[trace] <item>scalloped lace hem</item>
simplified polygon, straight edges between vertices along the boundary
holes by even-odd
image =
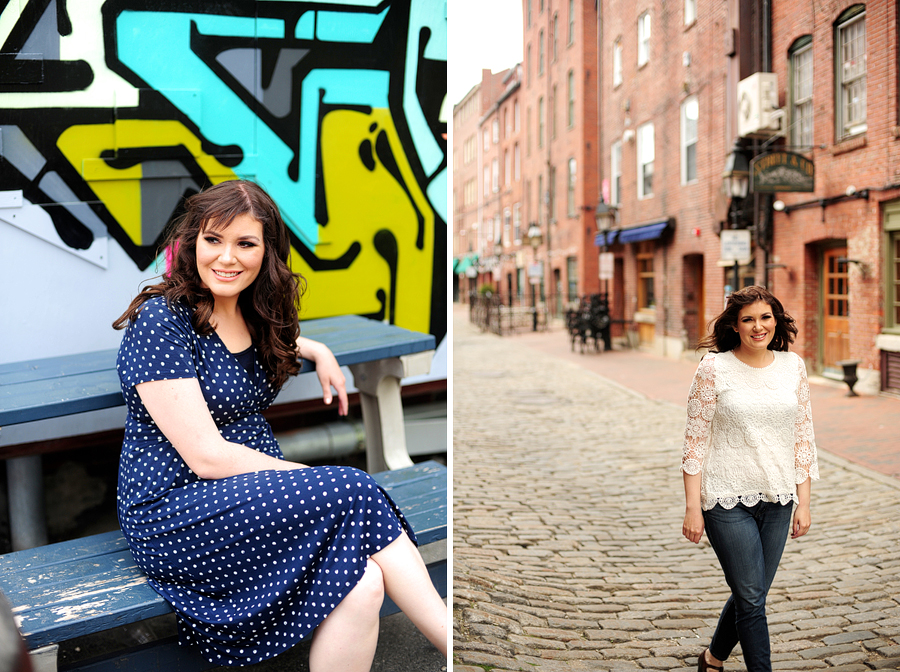
[[[705,497],[702,502],[701,508],[705,511],[712,509],[718,504],[728,511],[739,504],[749,507],[755,506],[761,501],[785,505],[789,503],[796,503],[797,499],[795,494],[781,494],[773,495],[762,493],[755,493],[736,496],[727,496],[715,498],[711,498]]]

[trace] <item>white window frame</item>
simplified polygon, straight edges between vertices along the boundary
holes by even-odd
[[[697,18],[697,0],[685,0],[684,5],[684,25],[688,26],[694,23]]]
[[[620,86],[623,82],[623,61],[622,57],[623,53],[622,48],[622,37],[617,37],[613,45],[613,88]]]
[[[651,22],[651,16],[649,11],[641,14],[638,19],[638,58],[637,63],[639,68],[649,62],[650,56]]]
[[[655,156],[655,134],[653,122],[649,122],[637,127],[637,173],[638,199],[645,199],[653,196],[653,179]],[[649,176],[649,190],[646,183]]]
[[[540,77],[544,74],[545,64],[544,62],[545,58],[544,33],[543,28],[539,32],[538,62],[538,76]]]
[[[568,7],[569,7],[568,16],[568,28],[567,45],[571,45],[574,43],[575,35],[575,0],[569,0]]]
[[[791,130],[790,143],[796,147],[813,147],[813,86],[814,66],[812,45],[811,41],[790,52],[790,60]]]
[[[495,157],[491,162],[491,190],[493,194],[499,192],[499,160]]]
[[[574,70],[569,70],[567,74],[567,127],[572,129],[575,125],[575,79]]]
[[[516,202],[513,206],[513,232],[514,244],[519,245],[521,244],[521,204]]]
[[[520,128],[520,108],[519,101],[515,99],[514,106],[514,115],[513,113],[514,121],[514,132],[519,132]]]
[[[867,70],[866,35],[866,12],[863,11],[847,19],[837,26],[835,43],[837,84],[835,88],[838,95],[836,115],[838,139],[842,139],[865,132],[867,128],[866,89]],[[862,49],[861,55],[859,49],[860,45]]]
[[[520,181],[521,175],[521,156],[520,147],[519,143],[515,143],[514,148],[514,156],[513,160],[514,164],[514,179],[516,182]]]
[[[693,95],[684,100],[681,106],[681,184],[695,183],[698,179],[697,170],[697,154],[699,111],[699,104],[697,96]],[[689,176],[689,156],[691,147],[693,151],[693,177]],[[695,117],[692,121],[689,115],[692,110]]]
[[[567,161],[567,215],[570,217],[577,217],[576,202],[576,191],[577,169],[577,160],[573,157]]]
[[[612,143],[611,147],[610,162],[610,173],[611,177],[610,192],[610,203],[614,205],[621,205],[621,199],[622,158],[622,141],[619,140]]]
[[[496,118],[492,120],[492,140],[494,144],[499,143],[500,137],[500,124],[499,119]]]

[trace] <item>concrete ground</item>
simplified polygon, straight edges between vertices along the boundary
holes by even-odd
[[[563,330],[499,337],[475,329],[458,308],[454,311],[453,390],[453,549],[454,671],[463,672],[522,670],[670,671],[696,669],[698,655],[707,645],[728,591],[708,541],[693,545],[681,536],[684,505],[680,463],[686,396],[696,365],[627,351],[580,355],[571,353]],[[846,387],[815,380],[812,395],[821,477],[812,487],[813,526],[807,537],[789,541],[768,602],[774,669],[861,672],[874,669],[900,670],[900,484],[896,440],[886,434],[897,427],[900,400],[879,397],[845,398]],[[744,670],[739,648],[726,664],[728,672]]]

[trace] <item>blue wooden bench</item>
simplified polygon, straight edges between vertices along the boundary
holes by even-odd
[[[301,324],[302,335],[328,345],[341,365],[349,367],[359,392],[366,435],[367,471],[374,473],[412,465],[406,446],[399,381],[404,377],[429,373],[435,345],[435,337],[357,316],[340,316],[306,321]],[[0,427],[125,405],[115,367],[117,350],[100,351],[12,363],[0,365]],[[10,524],[14,551],[46,544],[40,454],[27,454],[6,459],[9,490]],[[314,371],[314,364],[304,360],[304,372]]]
[[[170,607],[147,583],[146,578],[134,563],[124,537],[117,531],[7,554],[0,557],[0,590],[9,599],[27,645],[44,669],[55,670],[58,644],[82,636],[169,613]],[[442,596],[447,595],[447,469],[434,461],[373,475],[391,495],[404,512],[416,534],[433,582]],[[97,660],[83,661],[70,669],[91,672],[162,670],[169,672],[203,670],[212,667],[194,650],[180,646],[173,638],[135,649],[115,652]],[[387,598],[381,616],[397,612],[396,606]]]

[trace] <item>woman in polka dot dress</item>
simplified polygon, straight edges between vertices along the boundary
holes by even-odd
[[[159,283],[145,288],[113,326],[126,329],[117,365],[128,412],[118,483],[119,522],[137,563],[177,613],[182,642],[196,644],[209,661],[223,665],[247,665],[275,656],[311,634],[310,670],[369,670],[376,649],[380,606],[386,592],[435,646],[446,655],[446,606],[431,583],[407,523],[389,496],[363,471],[340,467],[309,467],[284,460],[269,424],[261,417],[287,379],[299,371],[298,354],[314,362],[328,404],[336,392],[339,414],[348,413],[344,376],[328,347],[300,336],[296,304],[303,280],[288,269],[289,237],[276,205],[256,183],[236,180],[219,184],[187,199],[187,210],[170,235],[171,264]]]

